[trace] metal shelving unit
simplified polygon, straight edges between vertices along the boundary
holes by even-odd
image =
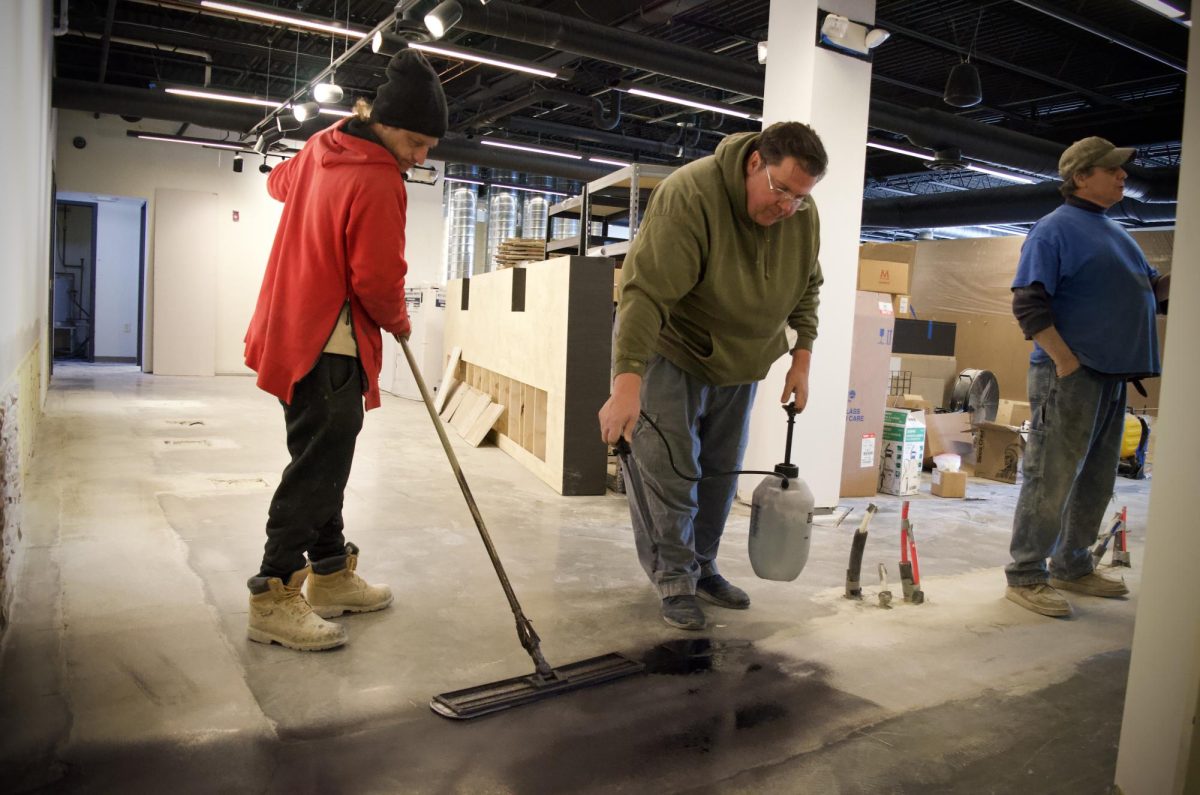
[[[581,195],[570,197],[551,206],[548,211],[548,218],[571,218],[580,220],[580,233],[570,237],[547,241],[547,256],[556,253],[570,253],[593,256],[606,256],[620,259],[625,256],[640,224],[643,208],[653,188],[674,171],[674,167],[643,164],[631,164],[585,185]],[[609,224],[626,220],[629,228],[628,239],[614,237],[609,234]],[[601,234],[591,234],[593,222],[601,222]],[[547,223],[548,237],[553,224]]]

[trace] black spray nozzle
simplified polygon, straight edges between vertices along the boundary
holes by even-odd
[[[613,447],[615,453],[619,456],[624,457],[631,454],[631,448],[629,443],[622,435]]]

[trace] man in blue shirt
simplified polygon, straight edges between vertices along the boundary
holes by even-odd
[[[1113,491],[1124,426],[1127,380],[1160,375],[1156,318],[1159,302],[1165,302],[1170,280],[1150,267],[1135,240],[1120,226],[1106,217],[1105,211],[1123,198],[1126,173],[1122,167],[1135,152],[1094,136],[1074,143],[1060,158],[1059,167],[1065,204],[1035,223],[1023,246],[1013,289],[1013,311],[1026,337],[1035,341],[1028,376],[1028,392],[1033,416],[1023,468],[1024,480],[1015,512],[1006,598],[1032,611],[1052,617],[1069,616],[1072,608],[1059,589],[1101,597],[1120,597],[1129,593],[1123,581],[1095,572],[1090,551]]]

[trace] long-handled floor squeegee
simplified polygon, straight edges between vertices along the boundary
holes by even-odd
[[[535,671],[531,674],[434,696],[430,703],[431,709],[438,714],[452,719],[468,719],[510,708],[643,671],[643,664],[616,652],[556,667],[549,666],[540,649],[540,640],[528,618],[524,614],[506,574],[435,408],[431,397],[406,340],[401,338],[400,343],[426,406],[513,613],[519,641],[534,663]]]

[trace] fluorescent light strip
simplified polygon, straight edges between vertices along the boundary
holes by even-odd
[[[186,139],[178,137],[163,136],[148,134],[140,134],[133,137],[143,140],[148,140],[201,146],[209,148],[213,148],[231,150],[251,153],[252,149],[240,144],[231,144],[220,142],[214,142],[199,140]]]
[[[933,155],[913,150],[906,149],[869,141],[867,143],[868,147],[900,154],[924,160],[931,161],[935,159]]]
[[[1185,16],[1184,12],[1165,2],[1158,0],[1133,0],[1143,6],[1162,15],[1172,19],[1178,19]]]
[[[482,138],[480,143],[486,145],[553,156],[569,159],[578,160],[582,160],[583,156],[577,154],[522,145],[514,144],[489,138]]]
[[[486,183],[482,181],[455,177],[445,177],[443,182],[453,182],[484,186]]]
[[[1037,180],[1014,174],[995,170],[973,164],[967,164],[966,168],[973,171],[986,174],[1001,179],[1013,182],[1028,184],[1034,184]]]
[[[424,52],[432,53],[455,59],[467,60],[549,78],[561,78],[559,72],[532,65],[486,56],[459,48],[421,42],[408,42],[408,48]]]
[[[283,103],[255,98],[215,92],[175,88],[167,88],[167,93],[197,98],[208,99],[266,107],[276,109],[281,108]]]
[[[352,116],[354,112],[338,108],[329,108],[323,107],[319,110],[321,114],[347,117]]]
[[[683,97],[659,92],[639,87],[631,86],[621,89],[631,94],[718,113],[755,121],[761,121],[761,115],[736,109],[731,106],[708,103]]]
[[[271,21],[322,32],[359,38],[365,37],[365,33],[333,25],[252,8],[247,8],[211,0],[201,0],[201,7],[224,11],[244,16]]]
[[[592,156],[588,156],[588,161],[598,163],[620,167],[626,167],[631,165],[631,163],[622,161],[614,160]]]

